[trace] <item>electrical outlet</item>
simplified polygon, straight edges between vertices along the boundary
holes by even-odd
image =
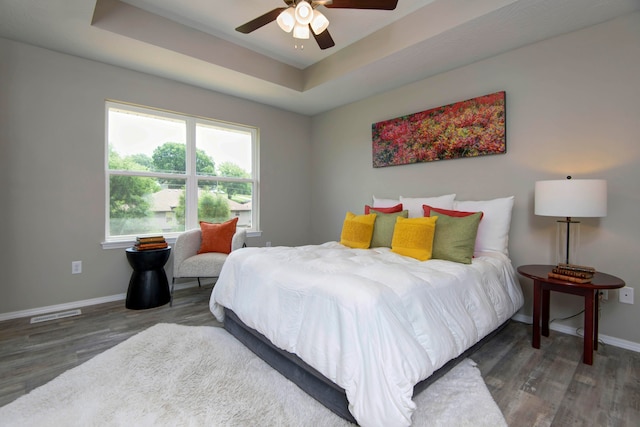
[[[621,303],[634,304],[634,288],[626,286],[622,288],[621,288],[619,292],[619,300]]]
[[[600,299],[601,301],[605,301],[608,300],[608,290],[601,290],[599,291]]]
[[[82,273],[82,261],[72,261],[72,274],[78,274]]]
[[[266,243],[266,247],[270,247],[272,246],[271,241],[267,241]]]

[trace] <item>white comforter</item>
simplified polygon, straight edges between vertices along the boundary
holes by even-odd
[[[232,252],[226,261],[211,297],[210,310],[220,322],[224,319],[223,306],[232,309],[245,324],[263,334],[278,347],[295,354],[345,390],[351,412],[361,426],[409,426],[415,405],[411,399],[414,385],[463,352],[513,315],[523,305],[523,296],[510,260],[506,256],[496,253],[480,254],[468,265],[438,260],[422,262],[392,253],[388,248],[350,249],[335,241],[316,246],[257,248],[246,248]]]

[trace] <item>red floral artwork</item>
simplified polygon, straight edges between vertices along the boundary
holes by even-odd
[[[503,91],[385,121],[372,124],[373,158],[373,167],[381,167],[431,161],[506,153],[505,114],[505,92]]]

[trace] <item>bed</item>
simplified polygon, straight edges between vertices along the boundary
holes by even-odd
[[[409,426],[415,406],[412,397],[444,370],[504,324],[522,306],[523,296],[509,257],[500,251],[475,251],[470,265],[435,258],[424,262],[399,254],[386,247],[356,249],[335,241],[322,244],[294,247],[244,248],[229,255],[211,296],[210,308],[215,317],[234,335],[269,363],[334,412],[360,425]]]

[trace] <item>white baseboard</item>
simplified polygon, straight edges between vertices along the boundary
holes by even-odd
[[[599,340],[606,344],[640,353],[640,344],[630,341],[602,334],[598,335]],[[548,327],[553,330],[570,335],[577,336],[582,336],[577,333],[576,329],[577,328],[553,322]],[[521,314],[517,314],[512,317],[513,320],[529,324],[533,323],[532,316],[528,316]]]
[[[108,296],[84,300],[48,306],[24,310],[5,313],[0,313],[0,321],[22,318],[29,318],[35,316],[85,307],[100,304],[123,300],[126,300],[126,293]],[[198,286],[197,280],[196,281],[175,284],[175,290],[178,290]]]

